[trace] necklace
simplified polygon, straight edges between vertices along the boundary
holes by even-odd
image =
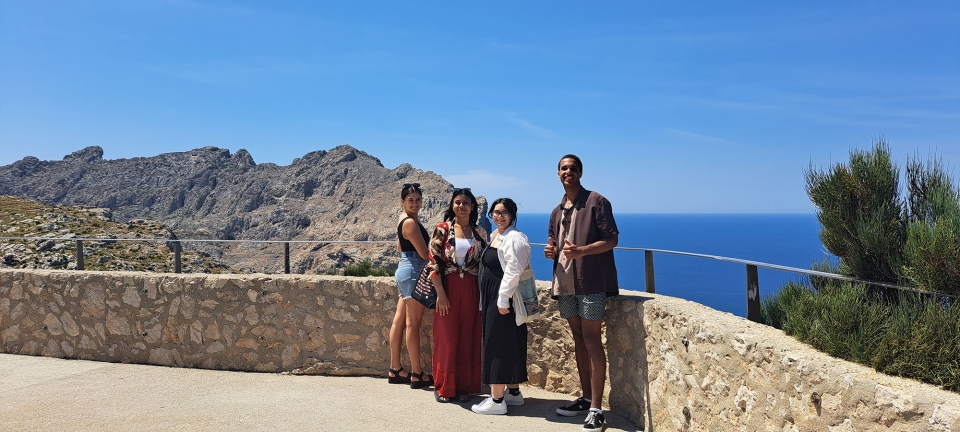
[[[461,235],[464,237],[459,237],[457,238],[469,239],[473,237],[471,231],[472,231],[470,225],[468,225],[465,227],[459,223],[455,221],[454,226],[460,228]],[[455,237],[456,235],[456,229],[455,231]]]

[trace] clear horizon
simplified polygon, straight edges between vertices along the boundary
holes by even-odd
[[[0,166],[31,156],[53,161],[93,144],[104,148],[104,159],[146,157],[210,146],[249,151],[255,161],[285,166],[307,153],[347,144],[379,158],[387,169],[408,163],[489,198],[510,196],[528,213],[548,213],[563,193],[556,176],[556,162],[564,153],[577,153],[584,161],[583,185],[608,197],[619,214],[813,214],[814,208],[804,192],[803,170],[847,161],[851,149],[871,149],[876,138],[884,137],[901,169],[908,157],[940,156],[956,179],[960,153],[960,3],[954,1],[805,2],[801,4],[761,2],[660,4],[629,2],[489,2],[481,4],[370,1],[327,4],[287,0],[267,4],[243,0],[116,0],[64,2],[0,0]]]

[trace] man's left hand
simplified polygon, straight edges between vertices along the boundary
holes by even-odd
[[[585,247],[577,246],[568,240],[564,239],[564,246],[562,250],[563,254],[569,259],[576,259],[586,255],[585,251]]]

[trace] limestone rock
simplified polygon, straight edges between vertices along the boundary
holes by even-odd
[[[404,183],[420,183],[425,194],[421,217],[427,227],[440,221],[454,187],[436,173],[422,171],[407,163],[388,170],[377,158],[345,144],[327,151],[314,151],[294,160],[290,165],[257,164],[250,153],[242,149],[231,155],[228,149],[209,147],[148,157],[106,160],[100,147],[88,147],[57,161],[41,161],[32,156],[0,168],[0,195],[23,197],[58,206],[78,205],[106,209],[95,213],[100,216],[108,214],[118,221],[151,219],[171,228],[166,238],[203,239],[386,241],[373,244],[291,244],[291,271],[295,273],[315,273],[368,259],[376,266],[396,266],[396,221],[401,211],[398,193]],[[184,250],[207,254],[244,273],[283,271],[283,245],[222,243],[184,243]],[[64,252],[50,259],[63,266],[72,261],[69,245],[61,245]],[[481,196],[481,214],[485,214],[486,201]],[[489,233],[489,219],[481,218]],[[112,256],[104,261],[109,264],[116,259]]]

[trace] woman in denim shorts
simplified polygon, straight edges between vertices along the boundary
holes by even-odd
[[[388,375],[388,382],[394,384],[410,384],[411,388],[418,389],[432,385],[432,376],[424,374],[420,360],[420,328],[425,307],[411,297],[419,275],[428,260],[428,247],[429,235],[419,220],[419,211],[422,205],[422,192],[418,183],[403,184],[401,192],[401,201],[403,212],[398,222],[398,248],[401,256],[395,275],[399,293],[399,298],[389,337],[391,357],[391,363]],[[405,334],[411,369],[408,373],[403,369],[401,361],[401,350]]]

